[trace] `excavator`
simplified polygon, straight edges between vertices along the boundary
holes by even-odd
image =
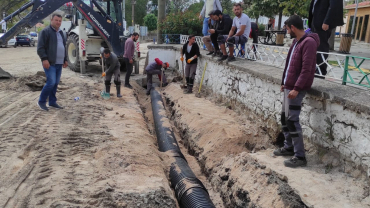
[[[24,11],[31,11],[10,29],[0,38],[0,44],[5,43],[19,33],[23,28],[27,27],[31,28],[67,3],[73,3],[73,10],[72,15],[66,15],[65,18],[70,20],[70,28],[65,31],[67,38],[67,44],[66,46],[69,68],[74,71],[80,71],[84,74],[85,66],[89,62],[99,60],[100,56],[101,47],[108,48],[118,56],[121,62],[123,62],[124,46],[127,37],[124,36],[124,0],[31,0],[20,8],[0,21],[0,25],[10,20]],[[125,64],[120,65],[125,67]]]

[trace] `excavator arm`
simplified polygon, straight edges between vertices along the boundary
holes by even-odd
[[[123,19],[118,19],[117,22],[113,21],[111,17],[101,7],[96,0],[91,0],[91,2],[101,13],[97,13],[92,7],[92,5],[87,5],[81,0],[32,0],[24,5],[19,9],[10,15],[4,18],[0,23],[6,22],[10,20],[15,16],[19,14],[32,6],[32,11],[22,19],[0,38],[0,44],[5,43],[19,32],[22,28],[27,27],[31,28],[32,27],[65,4],[65,3],[72,2],[77,9],[83,16],[93,27],[99,34],[112,50],[119,56],[123,56],[124,41],[123,34],[124,29],[122,23]],[[122,0],[113,0],[115,8],[121,8]]]

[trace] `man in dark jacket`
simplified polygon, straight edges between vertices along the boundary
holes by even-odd
[[[232,20],[228,14],[221,14],[223,13],[219,10],[215,10],[213,13],[213,17],[214,19],[217,23],[217,27],[214,29],[210,29],[209,31],[210,35],[211,33],[210,38],[215,50],[214,53],[210,53],[214,56],[221,55],[223,54],[220,51],[219,45],[217,41],[218,36],[221,35],[228,35],[232,27],[233,20]]]
[[[103,61],[105,66],[103,66],[106,70],[102,74],[103,77],[105,77],[105,79],[106,92],[110,94],[111,80],[111,79],[114,73],[114,82],[116,86],[117,93],[117,97],[122,97],[120,86],[121,88],[120,71],[120,63],[116,54],[115,54],[108,49],[104,49],[103,53],[101,54],[104,61]]]
[[[183,93],[188,94],[192,93],[196,72],[197,66],[198,58],[200,55],[200,50],[198,45],[195,41],[195,37],[194,35],[190,35],[187,43],[183,45],[183,47],[181,51],[181,56],[180,60],[182,61],[184,60],[183,55],[185,54],[186,61],[187,63],[185,67],[185,76],[187,83],[187,89]]]
[[[149,64],[148,65],[145,69],[147,76],[147,90],[146,95],[150,95],[150,93],[152,86],[152,78],[153,74],[161,75],[162,73],[162,68],[166,69],[169,67],[169,63],[167,62],[163,62],[159,59],[157,58],[154,60],[156,61]],[[163,86],[167,86],[168,83],[167,82],[165,74],[163,72],[163,78],[162,75],[160,79],[163,79]]]
[[[54,13],[51,19],[50,26],[45,28],[40,32],[38,41],[37,52],[41,60],[47,79],[46,83],[42,89],[38,103],[37,103],[40,109],[47,111],[50,109],[46,106],[47,98],[49,101],[49,107],[53,107],[59,109],[64,109],[55,102],[57,101],[56,94],[58,85],[60,81],[62,71],[62,67],[65,68],[68,66],[67,58],[66,45],[66,38],[60,28],[62,20],[62,16],[60,14]]]
[[[286,64],[282,78],[281,91],[284,92],[281,119],[283,131],[285,138],[284,147],[274,151],[274,155],[279,156],[293,156],[291,159],[284,161],[284,165],[288,167],[293,167],[306,166],[307,162],[305,157],[305,153],[301,126],[299,122],[299,117],[301,110],[303,97],[305,97],[306,91],[310,89],[313,82],[316,65],[316,52],[320,42],[318,35],[314,33],[310,34],[305,33],[302,19],[296,15],[292,15],[285,23],[289,34],[295,39],[288,53]]]
[[[329,45],[328,41],[331,35],[331,31],[338,26],[342,26],[344,24],[343,17],[343,1],[333,0],[312,0],[309,12],[308,26],[311,28],[311,31],[318,34],[320,39],[320,45],[318,51],[329,53]],[[322,64],[320,68],[322,75],[327,75],[327,64]],[[323,63],[322,55],[319,52],[317,55],[317,64]],[[327,59],[329,55],[324,55],[324,58]],[[320,74],[318,71],[316,73]]]

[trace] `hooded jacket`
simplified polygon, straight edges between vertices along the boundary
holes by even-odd
[[[289,90],[304,91],[308,90],[311,88],[314,78],[315,71],[316,67],[316,58],[317,48],[320,43],[319,36],[314,33],[310,34],[305,34],[298,42],[296,38],[292,44],[289,50],[284,71],[282,78],[282,85],[284,85],[284,88]],[[285,85],[284,81],[286,74],[287,68],[289,64],[290,60],[290,64]],[[293,46],[297,43],[293,54],[292,55]]]
[[[222,20],[218,22],[218,26],[216,30],[216,34],[219,35],[228,35],[232,27],[233,21],[228,14],[223,14],[222,16]]]

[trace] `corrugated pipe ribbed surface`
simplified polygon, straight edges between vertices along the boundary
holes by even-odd
[[[189,166],[184,156],[181,152],[168,118],[167,118],[162,97],[158,91],[152,88],[151,93],[151,98],[152,108],[155,126],[159,149],[162,152],[170,152],[176,161],[171,164],[170,173],[170,178],[173,189],[174,188],[177,199],[181,208],[215,208],[215,207],[210,198],[207,190],[200,180],[197,178]]]

